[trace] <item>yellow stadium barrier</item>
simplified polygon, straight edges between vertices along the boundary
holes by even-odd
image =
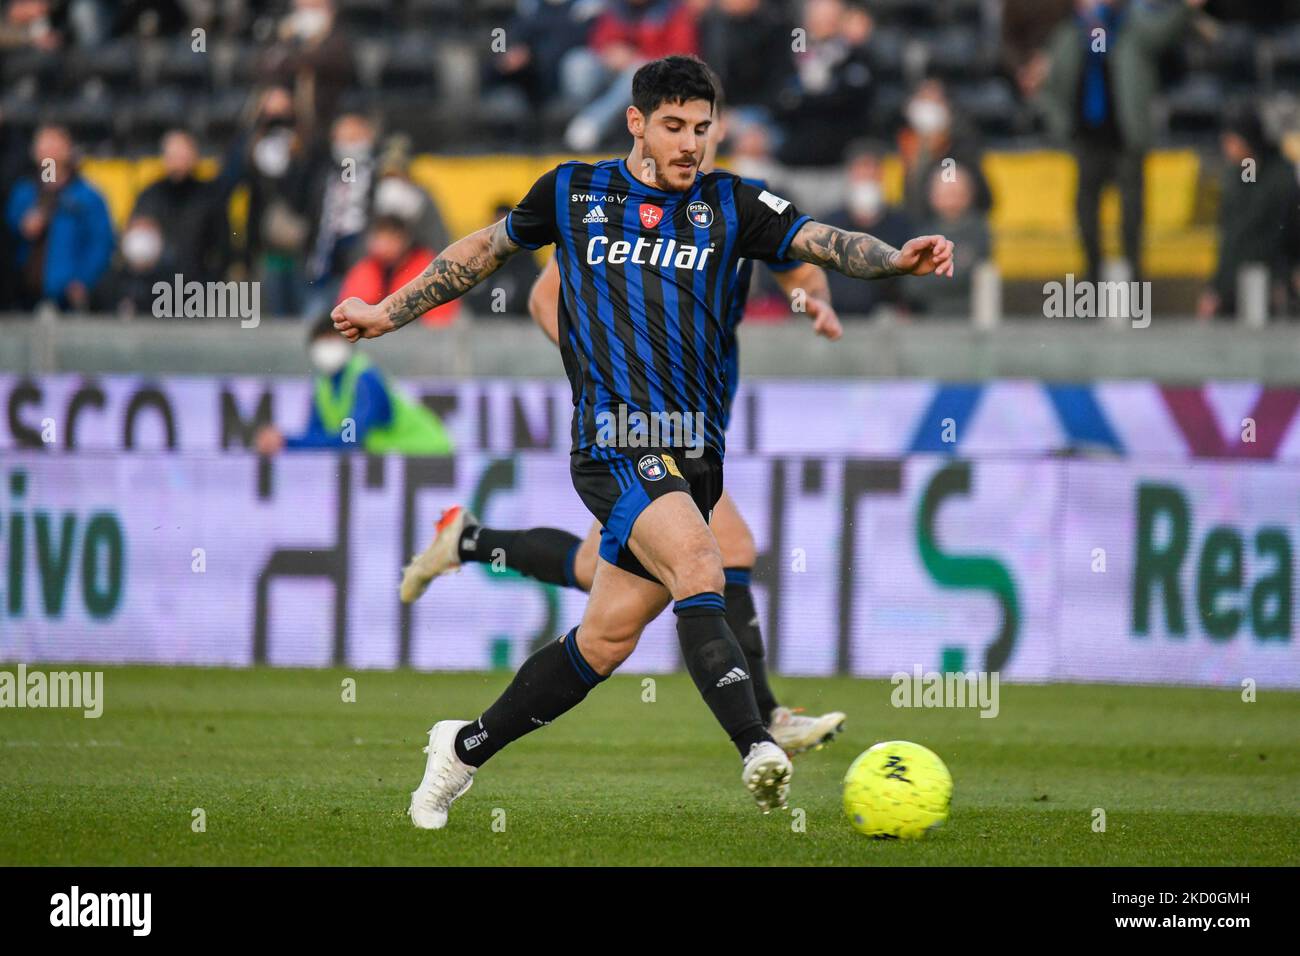
[[[1070,154],[1054,151],[986,154],[982,167],[996,199],[991,219],[997,263],[1006,279],[1045,279],[1083,270],[1083,255],[1075,228],[1074,211],[1077,170]],[[1197,221],[1202,172],[1196,152],[1181,150],[1154,152],[1147,160],[1145,248],[1146,269],[1152,278],[1204,278],[1212,272],[1216,259],[1214,224]],[[461,236],[491,222],[497,203],[515,203],[541,174],[571,156],[532,157],[511,155],[468,157],[421,155],[413,161],[410,175],[436,199],[452,236]],[[104,192],[116,226],[123,226],[140,191],[162,175],[158,158],[137,160],[88,159],[82,164],[85,177]],[[1119,255],[1119,200],[1113,187],[1102,197],[1103,244],[1108,255]],[[902,169],[895,156],[885,162],[886,194],[895,202],[902,193]],[[231,200],[232,231],[244,234],[247,199],[242,189]],[[215,175],[216,159],[204,159],[200,175]]]

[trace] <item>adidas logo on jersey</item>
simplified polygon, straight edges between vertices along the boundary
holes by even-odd
[[[602,205],[598,204],[591,209],[582,220],[584,224],[605,223],[609,221],[604,212]]]
[[[715,685],[715,687],[721,687],[740,682],[749,679],[749,675],[742,669],[738,667],[732,667]]]

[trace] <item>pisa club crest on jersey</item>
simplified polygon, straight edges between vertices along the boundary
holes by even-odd
[[[694,201],[688,205],[688,218],[695,226],[703,228],[710,226],[713,220],[713,212],[710,206],[706,203],[702,201]]]
[[[668,472],[662,460],[656,455],[645,455],[638,462],[638,470],[644,479],[651,481],[657,481],[663,478]]]
[[[639,216],[643,227],[650,229],[654,228],[659,224],[663,217],[663,211],[661,207],[648,203],[643,203],[639,205]]]

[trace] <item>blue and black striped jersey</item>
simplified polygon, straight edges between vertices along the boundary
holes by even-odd
[[[559,326],[561,349],[574,398],[573,447],[578,451],[603,443],[601,421],[634,412],[675,414],[700,424],[699,440],[722,455],[732,376],[728,374],[738,316],[733,310],[740,259],[781,260],[798,229],[808,220],[788,201],[725,171],[698,174],[692,189],[675,194],[640,183],[621,159],[596,163],[566,162],[542,177],[507,217],[506,228],[513,242],[530,249],[554,242],[561,279]]]

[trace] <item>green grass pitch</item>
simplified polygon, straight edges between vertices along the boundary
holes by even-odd
[[[828,748],[796,758],[790,813],[759,814],[739,781],[739,761],[684,674],[656,678],[652,703],[639,676],[617,676],[599,687],[580,708],[507,749],[484,768],[442,832],[416,831],[405,815],[408,796],[422,773],[424,735],[434,718],[475,716],[505,684],[509,675],[320,670],[111,668],[104,678],[105,711],[97,721],[66,710],[0,710],[0,864],[115,865],[553,864],[1028,865],[1294,865],[1300,862],[1300,695],[1263,690],[1252,704],[1233,691],[1136,687],[1002,685],[1000,716],[982,720],[974,710],[909,710],[892,708],[888,682],[844,679],[775,679],[784,703],[848,712],[847,734]],[[840,807],[840,778],[853,756],[876,741],[902,738],[923,743],[944,757],[956,782],[951,817],[931,839],[913,843],[871,841],[851,831]],[[345,677],[356,679],[356,702],[341,700]],[[1106,811],[1106,832],[1093,832],[1093,808]],[[194,832],[194,809],[205,811],[206,831]]]

